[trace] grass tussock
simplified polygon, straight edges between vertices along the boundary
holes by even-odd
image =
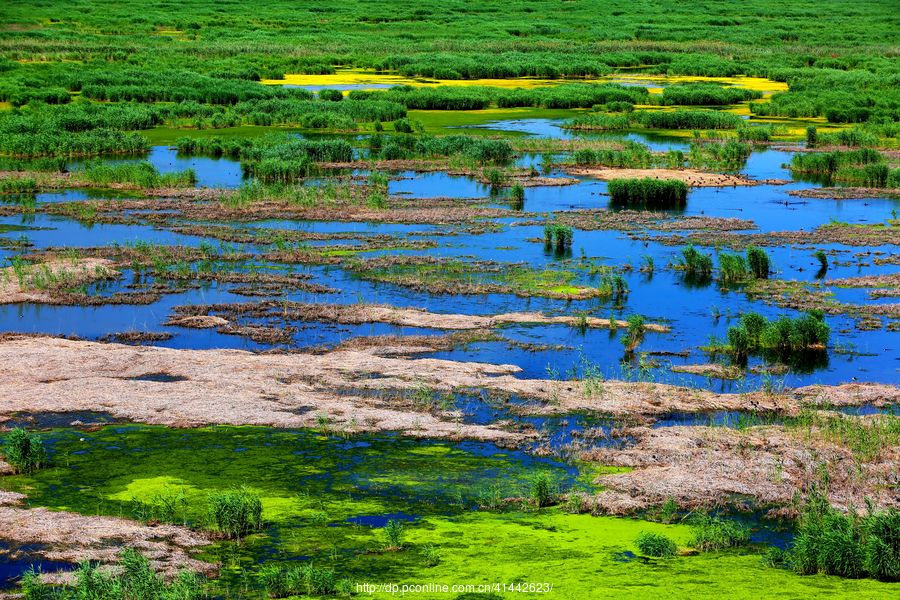
[[[24,428],[14,428],[6,435],[3,445],[3,456],[6,462],[10,464],[17,473],[32,473],[48,464],[49,458],[39,435],[32,433],[28,433]]]
[[[617,206],[647,209],[680,209],[686,206],[688,187],[682,180],[660,180],[649,178],[641,179],[614,179],[609,181],[608,189],[613,204]]]
[[[24,574],[21,584],[21,591],[25,600],[158,600],[197,600],[208,597],[205,588],[206,580],[194,572],[182,571],[170,583],[154,572],[147,558],[134,549],[130,548],[120,552],[120,571],[103,570],[88,562],[81,563],[75,573],[75,584],[63,586],[52,586],[43,582],[39,572],[31,570]]]
[[[774,552],[767,555],[769,564],[788,568],[801,575],[823,574],[855,579],[867,577],[889,582],[900,581],[900,511],[893,509],[878,511],[870,507],[866,515],[860,515],[854,509],[845,514],[832,508],[823,492],[814,489],[804,504],[793,544],[786,552]]]
[[[635,540],[635,544],[642,554],[649,557],[662,558],[668,558],[676,555],[678,550],[677,545],[673,540],[662,534],[647,532],[641,532]]]
[[[259,495],[245,487],[228,489],[209,493],[207,511],[210,525],[226,537],[232,539],[240,539],[262,529],[262,505]]]

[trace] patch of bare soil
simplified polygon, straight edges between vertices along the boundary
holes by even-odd
[[[740,379],[743,375],[743,371],[738,367],[712,363],[710,364],[684,365],[674,365],[669,369],[674,372],[693,374],[722,379]]]
[[[772,247],[790,245],[807,245],[840,244],[859,247],[866,246],[895,246],[900,244],[900,227],[893,227],[866,225],[846,225],[837,223],[822,225],[811,230],[783,231],[760,233],[739,233],[727,231],[700,231],[685,235],[660,236],[652,238],[654,242],[670,245],[694,245],[728,247],[734,249],[743,249],[751,245]]]
[[[112,341],[124,343],[148,343],[162,341],[172,340],[173,334],[166,332],[130,331],[123,331],[109,334],[100,339],[104,341]]]
[[[199,426],[209,424],[242,424],[294,427],[316,426],[316,414],[329,415],[336,427],[349,432],[391,430],[422,437],[467,438],[514,441],[520,437],[495,427],[459,423],[453,415],[432,415],[372,406],[365,397],[341,394],[336,391],[350,388],[370,391],[413,390],[425,385],[436,391],[483,390],[534,400],[526,412],[540,414],[588,411],[618,416],[733,410],[796,414],[804,405],[886,405],[900,402],[900,387],[880,384],[853,384],[799,388],[783,393],[724,394],[663,384],[610,381],[565,381],[516,378],[521,369],[512,365],[401,357],[394,351],[381,355],[374,346],[359,350],[342,349],[324,353],[257,354],[234,350],[186,350],[101,343],[9,334],[0,338],[0,362],[6,369],[0,383],[0,420],[19,412],[103,411],[122,419],[174,426]],[[140,379],[144,374],[166,372],[176,381],[160,382]]]
[[[178,318],[199,318],[214,313],[234,318],[245,316],[260,318],[275,317],[288,321],[309,321],[330,322],[346,324],[385,323],[399,326],[456,330],[488,329],[507,324],[559,324],[592,328],[610,328],[610,320],[593,317],[551,316],[534,312],[506,313],[490,316],[430,312],[423,309],[374,304],[326,304],[277,301],[263,301],[254,303],[239,303],[208,305],[189,305],[174,308],[177,313],[187,317],[173,317],[168,324],[176,324]],[[670,331],[667,326],[651,323],[644,326],[647,331],[660,332]],[[628,327],[627,321],[616,319],[614,327],[623,329]]]
[[[790,182],[783,180],[772,179],[766,180],[755,180],[739,175],[704,172],[692,169],[643,169],[570,166],[563,168],[565,172],[572,175],[590,177],[606,181],[614,179],[642,178],[680,180],[692,187],[725,187],[767,185],[782,185]]]
[[[598,508],[603,512],[622,514],[660,505],[668,498],[674,498],[682,508],[708,507],[727,504],[741,498],[751,497],[760,505],[789,505],[796,491],[805,494],[814,483],[821,482],[823,467],[829,472],[829,498],[836,507],[864,506],[867,497],[881,507],[900,507],[900,499],[894,491],[897,484],[896,461],[900,459],[900,448],[886,448],[874,459],[861,462],[846,448],[800,431],[792,431],[780,426],[762,426],[740,431],[723,427],[675,426],[658,428],[639,427],[629,429],[628,434],[637,439],[637,443],[627,448],[597,448],[582,457],[602,464],[631,467],[633,471],[600,476],[596,482],[607,488],[596,497]]]
[[[844,187],[825,187],[821,188],[812,188],[788,191],[789,195],[804,198],[829,199],[858,199],[881,198],[900,198],[900,189],[884,188]]]
[[[189,316],[179,316],[170,318],[166,321],[165,325],[199,329],[213,328],[228,325],[229,321],[222,317],[207,315],[191,315]]]
[[[825,284],[830,286],[849,287],[884,288],[896,288],[900,287],[900,273],[890,273],[892,274],[870,275],[827,280]]]
[[[759,299],[763,301],[780,307],[806,311],[817,309],[829,314],[843,314],[858,317],[867,317],[884,316],[892,318],[900,318],[900,304],[893,303],[881,304],[854,304],[835,301],[829,292],[822,288],[821,284],[772,279],[766,280],[755,280],[744,289],[749,298]]]
[[[217,566],[190,557],[190,553],[197,548],[210,544],[213,540],[205,534],[175,525],[145,525],[128,519],[100,516],[88,516],[62,511],[52,511],[45,508],[27,508],[22,504],[26,497],[20,493],[0,491],[0,538],[22,545],[35,546],[36,550],[30,551],[50,560],[76,563],[83,560],[114,565],[122,548],[133,547],[146,556],[155,570],[172,578],[179,570],[188,569],[210,575],[217,573]]]
[[[454,176],[464,176],[475,177],[480,183],[490,184],[489,178],[485,177],[482,170],[456,166],[450,167],[448,159],[396,159],[388,160],[337,162],[318,163],[319,168],[330,169],[378,170],[387,171],[407,171],[420,173],[441,171]],[[512,170],[505,185],[519,184],[525,187],[552,186],[564,186],[578,183],[578,179],[555,177],[543,177],[527,169]]]
[[[595,209],[577,209],[553,213],[552,217],[555,221],[583,231],[605,230],[626,231],[644,230],[661,231],[738,231],[756,229],[756,224],[751,220],[728,217],[689,216],[673,218],[663,213],[647,211]],[[511,225],[520,226],[540,226],[546,223],[545,219],[532,218],[527,220],[515,222]]]
[[[113,269],[111,261],[95,258],[81,258],[73,260],[55,259],[34,264],[24,264],[0,269],[0,304],[25,302],[42,303],[66,303],[64,290],[100,280],[110,279],[118,276],[118,272]]]
[[[457,439],[518,440],[522,436],[493,427],[460,423],[456,414],[438,415],[371,405],[369,399],[338,392],[347,388],[386,389],[413,389],[433,382],[438,389],[451,389],[457,380],[469,384],[518,371],[515,366],[419,359],[413,360],[377,356],[374,352],[342,351],[319,354],[259,354],[227,350],[200,351],[86,342],[43,337],[7,335],[0,340],[0,359],[6,366],[0,385],[0,420],[19,412],[104,411],[116,417],[146,423],[188,427],[209,424],[250,424],[280,427],[316,427],[318,415],[328,415],[335,427],[347,432],[393,430],[416,436]],[[145,374],[170,373],[172,381],[163,382],[141,379]]]
[[[171,219],[178,218],[193,221],[245,222],[272,219],[423,224],[471,224],[481,219],[509,217],[521,215],[517,211],[483,206],[485,199],[434,198],[409,200],[402,197],[390,197],[386,208],[377,208],[367,205],[364,192],[358,191],[359,198],[336,201],[323,200],[312,204],[300,204],[278,199],[255,200],[245,204],[221,202],[222,197],[228,198],[228,193],[217,190],[206,190],[207,194],[215,192],[216,197],[210,198],[200,195],[188,202],[177,194],[158,198],[117,200],[93,200],[85,202],[51,203],[37,208],[39,212],[64,215],[77,218],[79,205],[89,204],[95,213],[91,220],[103,223],[136,223],[142,221],[163,226]],[[139,220],[127,211],[143,211]]]

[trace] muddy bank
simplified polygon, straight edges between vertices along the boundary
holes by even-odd
[[[514,366],[417,359],[382,358],[371,351],[341,351],[322,354],[263,354],[226,350],[178,350],[156,347],[107,344],[43,337],[7,335],[0,339],[0,359],[7,367],[0,385],[0,419],[5,420],[19,412],[103,411],[121,419],[145,423],[189,427],[209,424],[262,425],[277,427],[317,427],[324,417],[337,431],[399,431],[412,436],[458,439],[515,440],[522,436],[493,426],[463,424],[456,412],[420,412],[390,407],[366,397],[340,391],[350,389],[414,389],[432,382],[445,382],[437,389],[445,389],[461,381],[469,384],[518,371]],[[167,374],[170,381],[147,381],[146,374]]]
[[[900,227],[891,227],[879,225],[851,225],[835,223],[818,226],[814,230],[778,231],[764,233],[741,233],[717,231],[700,231],[685,235],[658,236],[646,239],[667,245],[681,245],[716,246],[734,249],[743,249],[752,245],[770,247],[797,245],[841,244],[858,247],[900,245]]]
[[[788,191],[789,195],[804,198],[827,199],[859,199],[882,198],[900,198],[900,189],[884,188],[848,187],[822,187]]]
[[[473,177],[480,183],[487,185],[491,184],[490,180],[484,175],[484,169],[463,167],[457,165],[451,166],[449,159],[395,159],[393,160],[359,160],[347,162],[328,162],[318,163],[319,167],[325,169],[358,170],[368,171],[375,170],[393,172],[404,171],[421,173],[430,172],[445,172],[449,175]],[[547,186],[553,187],[570,185],[578,183],[578,179],[558,177],[544,177],[529,169],[507,169],[503,171],[506,181],[501,185],[505,187],[516,184],[526,187],[534,187]]]
[[[198,548],[212,543],[213,539],[206,534],[175,525],[145,525],[128,519],[102,516],[88,516],[62,511],[52,511],[45,508],[29,508],[25,506],[26,497],[20,493],[0,491],[0,539],[32,547],[29,552],[50,560],[76,563],[85,560],[114,565],[122,548],[135,548],[148,558],[156,571],[171,577],[184,568],[210,575],[216,575],[218,566],[192,558],[190,554]]]
[[[722,379],[738,379],[743,376],[743,371],[737,367],[712,363],[714,364],[680,365],[674,365],[669,369],[673,372],[686,373]]]
[[[754,180],[741,175],[704,172],[692,169],[667,169],[663,168],[649,169],[625,168],[615,168],[595,166],[568,166],[563,168],[566,173],[578,176],[584,176],[606,181],[614,179],[638,179],[647,178],[665,180],[665,179],[682,181],[691,187],[726,187],[768,185],[782,185],[790,182],[783,180],[772,179],[764,180]]]
[[[628,327],[627,321],[605,319],[588,316],[581,317],[560,315],[552,316],[534,312],[505,313],[489,316],[430,312],[423,309],[376,304],[318,304],[283,301],[263,301],[254,303],[180,306],[175,308],[176,315],[171,318],[169,324],[179,324],[178,319],[193,319],[197,322],[208,322],[214,324],[205,326],[221,326],[225,322],[202,321],[206,319],[226,317],[232,319],[244,316],[259,318],[274,317],[291,321],[315,321],[347,324],[384,323],[400,326],[452,330],[464,330],[487,329],[510,324],[559,324],[576,327],[624,329]],[[655,332],[668,332],[669,328],[663,325],[650,323],[644,326],[645,330]]]
[[[5,364],[5,376],[0,382],[0,419],[8,419],[17,412],[103,411],[122,419],[173,426],[197,426],[209,424],[264,425],[279,427],[315,427],[320,415],[328,417],[336,429],[349,432],[390,430],[421,437],[464,438],[514,441],[522,437],[498,427],[464,424],[455,412],[417,412],[373,403],[368,393],[359,395],[340,391],[393,392],[429,387],[436,392],[479,390],[514,395],[532,402],[519,410],[533,415],[587,411],[617,416],[736,410],[792,414],[807,405],[847,406],[868,404],[878,406],[900,403],[900,387],[878,384],[846,384],[838,386],[813,386],[776,393],[719,394],[708,391],[656,383],[601,380],[583,381],[518,379],[519,366],[398,356],[395,347],[382,354],[376,346],[320,353],[256,353],[234,350],[187,350],[101,343],[9,334],[0,338],[0,364]],[[140,379],[147,374],[170,374],[170,383]]]
[[[684,509],[744,503],[749,497],[759,506],[788,506],[797,492],[805,495],[814,484],[822,482],[823,470],[827,470],[829,498],[834,505],[843,509],[864,507],[867,497],[881,507],[900,507],[900,499],[894,490],[898,482],[895,464],[900,458],[900,448],[888,447],[871,460],[859,461],[851,450],[803,430],[791,430],[781,426],[760,426],[741,431],[722,427],[692,426],[675,426],[658,428],[630,428],[627,433],[638,441],[632,446],[618,449],[599,448],[586,453],[583,458],[603,464],[633,468],[629,472],[600,476],[596,482],[608,488],[596,497],[597,508],[604,513],[623,514],[660,505],[671,497]]]
[[[756,225],[752,220],[729,217],[714,217],[702,216],[672,217],[663,213],[646,211],[595,209],[575,209],[552,213],[541,218],[529,218],[528,220],[512,222],[511,226],[543,226],[550,217],[556,222],[584,231],[610,230],[623,231],[650,230],[655,231],[736,231],[756,229]],[[538,215],[519,215],[529,217]]]
[[[841,314],[861,318],[883,317],[900,318],[900,304],[893,303],[879,304],[857,304],[845,303],[834,300],[832,294],[818,283],[771,279],[767,280],[753,280],[744,290],[748,298],[755,299],[780,307],[804,311],[821,310],[827,314],[836,315]]]
[[[825,280],[825,285],[843,287],[889,288],[900,288],[900,273],[890,273],[892,274],[872,275]]]
[[[112,268],[113,262],[103,259],[89,258],[62,259],[59,258],[36,263],[23,263],[0,269],[0,304],[25,302],[42,303],[66,303],[66,290],[102,280],[115,278],[119,273]]]

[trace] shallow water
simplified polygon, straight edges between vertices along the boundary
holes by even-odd
[[[596,286],[597,279],[585,273],[580,259],[615,267],[632,266],[622,273],[630,292],[621,307],[608,300],[566,301],[498,294],[472,296],[436,295],[391,284],[366,281],[336,266],[304,266],[297,269],[313,276],[309,281],[337,289],[337,294],[314,294],[288,291],[278,297],[305,302],[372,302],[423,308],[436,312],[483,314],[530,310],[561,314],[586,313],[603,318],[641,313],[650,321],[670,324],[671,333],[648,334],[640,350],[667,353],[689,350],[689,356],[660,356],[643,365],[620,365],[623,355],[618,333],[605,330],[581,332],[564,326],[506,326],[497,331],[510,341],[476,343],[434,356],[450,359],[513,363],[522,368],[521,377],[546,377],[549,369],[563,372],[584,358],[598,365],[605,376],[650,379],[733,391],[760,383],[761,376],[751,374],[741,382],[723,381],[670,372],[671,365],[704,363],[708,358],[698,349],[714,337],[722,339],[743,312],[753,310],[771,318],[793,312],[748,299],[740,287],[690,286],[669,265],[677,260],[681,248],[654,241],[670,234],[650,231],[640,240],[618,231],[575,231],[572,253],[566,258],[544,250],[542,226],[520,225],[521,218],[498,219],[499,230],[474,235],[453,226],[312,221],[266,220],[234,225],[237,230],[252,234],[257,228],[299,231],[311,234],[344,234],[348,239],[308,242],[313,247],[360,246],[369,236],[387,234],[417,240],[435,240],[437,247],[425,250],[393,248],[362,252],[359,257],[403,254],[522,263],[534,268],[575,268],[577,283]],[[162,325],[177,305],[253,300],[231,292],[235,286],[212,284],[168,294],[148,306],[69,306],[9,305],[0,307],[0,330],[54,333],[96,339],[112,333],[135,330],[172,333],[173,339],[156,343],[177,348],[231,348],[262,349],[267,345],[210,330],[191,330]],[[844,201],[795,198],[787,192],[819,185],[811,182],[793,182],[786,185],[691,189],[686,209],[671,216],[735,217],[754,221],[757,232],[809,229],[835,221],[851,223],[883,223],[900,204],[897,200],[877,199]],[[848,316],[827,317],[832,329],[832,345],[842,350],[785,377],[783,384],[836,383],[853,378],[889,382],[898,382],[895,335],[885,329],[860,332]],[[38,213],[0,217],[0,236],[9,240],[26,239],[37,250],[53,246],[80,247],[137,242],[194,246],[209,240],[201,236],[183,235],[152,225],[86,225],[69,218]],[[393,172],[389,193],[410,199],[439,197],[472,198],[503,208],[507,202],[470,177],[433,173]],[[582,177],[576,185],[526,188],[523,211],[538,213],[608,207],[607,183]],[[292,344],[299,347],[330,346],[360,335],[430,335],[444,332],[375,324],[352,326],[312,322],[287,324],[297,328]],[[178,156],[173,148],[156,145],[147,158],[163,172],[195,168],[200,185],[237,186],[242,180],[237,161]],[[833,251],[826,279],[895,272],[893,265],[873,265],[871,252],[892,253],[893,247],[852,247],[826,243],[821,249]],[[777,277],[816,284],[818,267],[812,248],[767,247]],[[785,166],[792,153],[764,148],[753,152],[741,172],[755,179],[792,179]],[[535,136],[569,137],[559,119],[529,118],[491,122],[480,127]],[[897,298],[871,299],[865,289],[824,288],[835,301],[864,305],[898,303]],[[111,192],[98,190],[64,190],[35,197],[40,204],[107,198]],[[629,132],[629,136],[660,150],[686,146],[686,138]],[[547,157],[532,155],[519,158],[519,164],[540,166]],[[637,271],[649,256],[657,267],[652,274]],[[125,291],[129,276],[102,292]],[[256,264],[283,273],[284,265]],[[3,248],[0,256],[11,257],[17,250]],[[759,357],[750,359],[751,366],[763,363]]]

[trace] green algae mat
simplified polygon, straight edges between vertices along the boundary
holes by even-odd
[[[804,577],[762,565],[761,546],[738,552],[718,552],[653,559],[640,556],[634,540],[642,532],[664,533],[683,547],[690,545],[691,527],[681,524],[670,525],[634,519],[566,513],[559,507],[532,509],[515,502],[491,511],[478,508],[493,499],[524,497],[534,472],[544,473],[561,489],[590,490],[589,478],[574,466],[474,441],[457,444],[406,439],[393,435],[341,437],[313,431],[239,427],[176,429],[148,426],[110,425],[96,431],[56,430],[44,435],[55,466],[30,475],[4,478],[6,488],[27,493],[29,505],[92,514],[119,515],[149,520],[167,505],[166,521],[203,526],[207,493],[241,484],[260,494],[266,529],[239,542],[220,541],[197,557],[222,562],[221,579],[211,583],[213,596],[263,597],[254,575],[262,562],[288,564],[307,559],[352,580],[357,597],[470,598],[654,598],[669,594],[677,597],[794,598],[817,596],[873,598],[895,597],[896,586],[868,580],[849,580],[822,576]],[[390,519],[404,523],[403,549],[388,551],[383,527]]]

